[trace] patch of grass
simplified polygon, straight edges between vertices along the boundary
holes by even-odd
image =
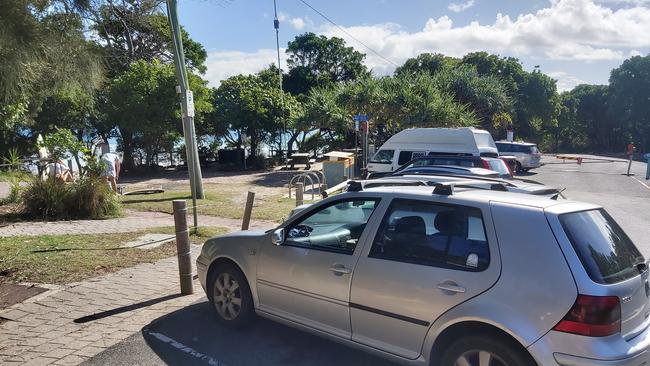
[[[18,170],[14,171],[0,171],[0,182],[9,182],[14,180],[21,181],[26,181],[30,180],[33,176],[28,172],[26,172],[21,170]]]
[[[205,191],[205,199],[197,200],[197,206],[199,214],[236,219],[242,219],[244,210],[246,193],[227,189]],[[190,191],[172,190],[160,194],[125,196],[121,197],[125,208],[141,211],[173,213],[171,201],[177,199],[186,199],[191,206],[191,195]],[[256,196],[252,214],[252,219],[281,222],[295,206],[295,199],[278,196]]]
[[[60,284],[78,281],[142,263],[152,263],[161,259],[176,255],[176,246],[174,241],[166,243],[157,248],[146,250],[135,248],[119,248],[123,243],[134,240],[146,232],[167,233],[173,234],[173,227],[151,229],[141,232],[85,235],[55,235],[4,237],[0,238],[0,272],[6,273],[6,277],[0,277],[0,282],[3,278],[15,282],[30,282]],[[207,238],[227,232],[225,228],[201,228],[198,236],[190,237],[195,244],[203,243]]]

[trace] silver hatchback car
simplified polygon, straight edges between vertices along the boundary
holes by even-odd
[[[362,190],[356,185],[357,190],[333,196],[301,211],[274,230],[263,232],[239,232],[207,240],[197,261],[199,279],[222,324],[241,326],[259,315],[407,364],[452,366],[583,365],[621,365],[638,366],[650,364],[650,307],[647,263],[629,238],[603,209],[595,205],[508,192],[489,191],[443,185],[432,187],[380,187]]]

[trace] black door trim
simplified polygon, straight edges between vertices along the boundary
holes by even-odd
[[[389,312],[382,310],[369,307],[359,304],[353,303],[349,303],[350,308],[353,308],[385,316],[404,321],[418,325],[427,327],[431,324],[426,321],[402,315]]]

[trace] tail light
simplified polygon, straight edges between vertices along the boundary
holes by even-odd
[[[502,159],[502,160],[505,164],[508,170],[510,177],[514,177],[514,173],[510,164],[506,161]]]
[[[621,308],[619,298],[615,296],[600,296],[578,295],[575,303],[571,309],[566,315],[553,329],[557,331],[595,337],[601,337],[619,333],[621,329]]]
[[[482,167],[485,169],[491,170],[491,168],[487,160],[482,158],[481,159]]]

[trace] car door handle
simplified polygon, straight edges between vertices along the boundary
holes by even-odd
[[[465,293],[466,291],[465,287],[460,286],[455,283],[451,282],[444,282],[437,285],[437,288],[443,291],[453,293]]]
[[[335,274],[338,275],[348,274],[351,273],[351,269],[347,268],[343,265],[339,264],[334,264],[328,269],[331,271]]]

